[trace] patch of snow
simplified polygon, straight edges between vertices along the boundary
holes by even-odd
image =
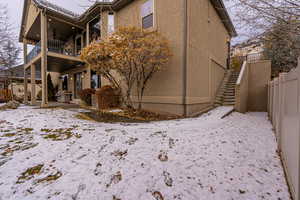
[[[111,110],[108,112],[115,113],[123,112],[123,110],[119,109],[118,109],[113,109],[115,110]]]
[[[226,199],[247,200],[251,199],[286,200],[290,198],[279,156],[276,154],[277,146],[272,127],[265,113],[251,113],[245,114],[233,113],[224,119],[220,118],[228,111],[229,107],[219,107],[199,117],[195,118],[139,124],[111,124],[80,120],[73,117],[82,110],[44,109],[34,109],[25,106],[21,109],[4,111],[0,112],[0,199],[11,200],[30,200],[47,199],[62,200],[66,199],[85,200],[110,200],[114,199],[129,200],[154,200],[158,199],[193,200],[221,200]],[[73,135],[78,134],[82,137],[71,137],[65,140],[57,141],[45,138],[46,134],[52,133],[56,129],[70,129]],[[18,179],[26,170],[43,163],[41,172],[34,175],[23,183],[17,184]],[[15,149],[12,155],[3,155],[3,150],[10,152],[13,147],[19,145],[24,147],[24,143],[38,144],[26,150]],[[45,178],[59,173],[63,175],[55,180],[40,182]],[[1,166],[3,159],[5,163]]]

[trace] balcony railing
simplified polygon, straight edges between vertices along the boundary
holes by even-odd
[[[26,60],[28,64],[28,62],[29,62],[38,55],[41,51],[41,44],[39,41],[27,56]]]
[[[74,50],[73,48],[69,48],[67,47],[65,42],[64,41],[56,40],[49,40],[48,43],[48,51],[60,54],[72,56],[78,56],[78,54],[75,54]],[[29,62],[37,56],[41,51],[41,44],[39,41],[27,56],[27,63]]]

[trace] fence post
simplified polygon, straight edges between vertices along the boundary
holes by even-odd
[[[273,82],[274,86],[272,87],[274,88],[273,91],[274,92],[273,95],[273,115],[272,119],[274,130],[275,128],[276,136],[278,136],[277,133],[277,129],[276,131],[277,125],[278,109],[278,78],[275,78]],[[277,138],[278,140],[278,137]]]
[[[269,116],[270,112],[270,82],[269,81],[267,85],[268,93],[267,99],[268,97],[267,102],[267,112],[269,117],[270,115]]]
[[[273,81],[271,81],[270,84],[270,120],[273,124],[273,119],[272,121],[273,117],[273,101],[274,97],[273,86]]]
[[[300,126],[300,57],[299,56],[298,61],[297,73],[298,85],[298,111],[297,109],[298,113],[298,118],[299,122],[298,122]],[[296,194],[296,197],[297,195],[300,200],[300,176],[298,176],[298,194]],[[300,158],[298,158],[298,174],[300,174]],[[300,141],[300,127],[298,129],[299,133],[298,137],[298,141]],[[298,150],[299,154],[297,155],[300,155],[300,146],[298,146]]]
[[[278,114],[276,128],[278,139],[278,148],[280,152],[282,148],[282,128],[284,115],[285,111],[284,112],[285,104],[285,85],[287,73],[280,73],[279,76],[278,86],[279,90],[278,99],[278,106],[277,106],[279,110],[278,109]]]

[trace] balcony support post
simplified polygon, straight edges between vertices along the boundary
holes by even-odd
[[[89,21],[86,25],[86,45],[88,46],[90,43],[90,34]]]
[[[27,42],[25,39],[23,42],[23,48],[24,64],[24,103],[27,104],[28,102],[28,81],[27,77],[26,68],[25,69],[27,62]]]
[[[47,38],[47,18],[45,13],[41,13],[41,69],[42,87],[42,100],[41,107],[47,107],[48,101],[47,81],[47,47],[48,43]]]
[[[31,105],[35,105],[36,103],[36,66],[37,65],[33,64],[31,66]]]
[[[91,69],[89,65],[87,68],[87,72],[85,78],[87,79],[86,84],[87,82],[86,88],[91,88]],[[87,23],[86,28],[86,41],[87,47],[90,43],[90,30],[89,23]]]

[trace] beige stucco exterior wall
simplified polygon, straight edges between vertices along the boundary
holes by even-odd
[[[38,16],[40,12],[38,8],[30,1],[29,11],[28,13],[25,29],[25,35],[26,35],[35,21]]]
[[[249,63],[249,90],[248,107],[248,111],[267,111],[268,88],[267,86],[271,79],[271,61],[267,60],[263,61],[259,61],[254,63]]]
[[[220,65],[213,60],[210,61],[211,73],[211,97],[214,98],[215,98],[224,78],[224,77],[226,70],[223,66]]]
[[[184,9],[182,0],[154,0],[155,7],[154,5],[155,26],[154,31],[157,31],[169,40],[173,56],[166,69],[159,73],[155,74],[148,86],[147,90],[145,91],[144,104],[145,108],[152,109],[158,111],[168,111],[179,114],[183,114],[182,103],[182,93],[183,89],[182,78],[182,61],[183,57],[182,55],[184,43],[183,42],[183,17]],[[143,0],[137,0],[115,13],[115,23],[117,27],[124,26],[134,26],[141,27],[141,17],[140,13]]]
[[[238,81],[235,88],[235,101],[236,99],[235,106],[235,110],[239,112],[244,113],[248,111],[249,85],[249,65],[246,63],[244,63],[239,76]]]
[[[13,91],[14,95],[16,95],[18,97],[24,97],[24,83],[13,83]],[[40,92],[42,87],[41,84],[36,84],[36,98],[38,94]],[[28,83],[28,94],[31,95],[31,85],[32,84]],[[11,85],[9,85],[9,88],[11,88]]]
[[[220,84],[223,79],[226,68],[227,50],[227,42],[230,38],[230,37],[224,25],[210,1],[211,0],[199,0],[201,1],[188,0],[188,41],[187,60],[188,64],[187,79],[187,104],[195,106],[197,103],[200,108],[204,106],[199,104],[210,105],[213,101],[217,90]]]

